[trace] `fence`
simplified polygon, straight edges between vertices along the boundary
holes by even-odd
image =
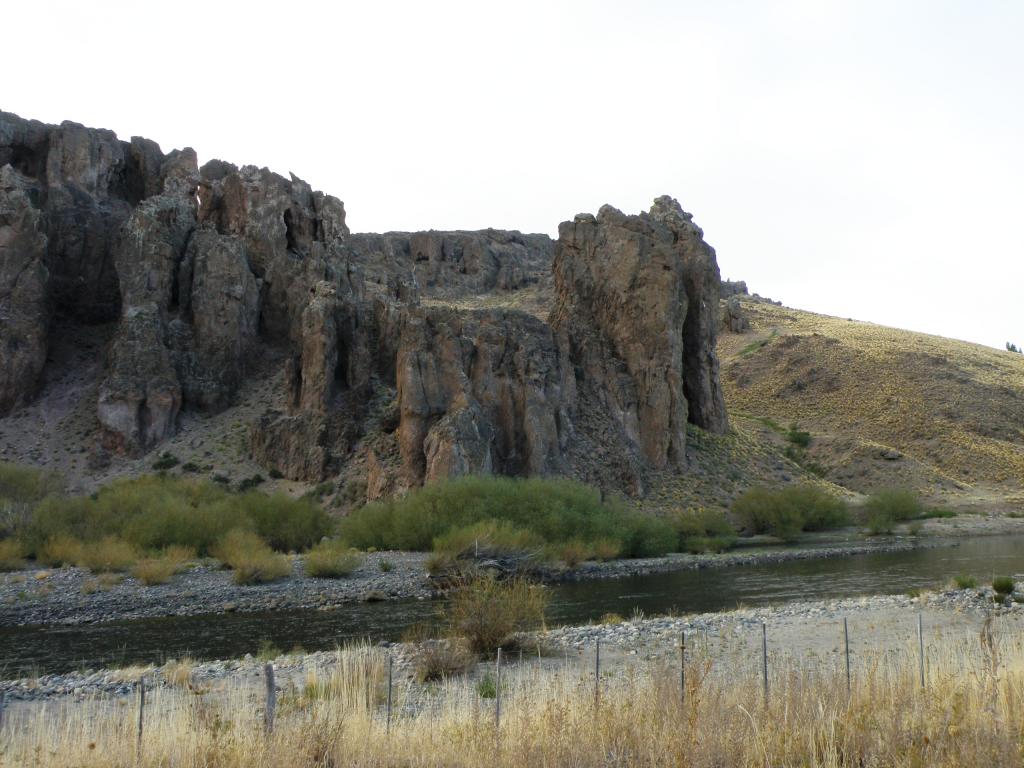
[[[132,744],[135,762],[143,762],[151,750],[162,761],[168,748],[163,723],[178,717],[187,728],[209,727],[220,718],[230,718],[232,733],[251,733],[250,739],[273,739],[280,722],[289,724],[327,705],[364,718],[366,729],[388,740],[407,730],[426,728],[433,741],[431,724],[462,717],[474,729],[488,730],[499,743],[511,732],[521,732],[521,724],[508,724],[542,702],[572,702],[574,717],[584,714],[588,697],[593,718],[599,718],[604,707],[620,707],[642,695],[666,694],[669,686],[682,712],[688,705],[687,698],[715,681],[748,707],[769,707],[775,697],[785,698],[796,688],[842,689],[851,697],[863,680],[880,678],[926,697],[937,664],[942,677],[998,667],[1001,653],[1024,661],[1024,645],[1018,632],[988,620],[979,633],[953,638],[936,636],[932,642],[920,613],[912,625],[908,622],[904,646],[875,653],[851,653],[851,636],[874,631],[843,618],[835,622],[835,643],[841,650],[837,658],[794,655],[775,643],[767,623],[745,628],[733,645],[719,633],[712,638],[707,632],[681,631],[675,643],[657,643],[649,657],[633,656],[597,638],[583,648],[554,650],[537,645],[537,655],[499,651],[495,659],[472,674],[424,686],[410,680],[407,667],[396,669],[394,656],[380,648],[366,646],[340,651],[329,675],[319,671],[297,679],[294,671],[282,677],[270,663],[246,683],[179,689],[155,686],[152,677],[138,680],[136,706],[128,719],[115,707],[92,701],[92,743]],[[4,699],[0,696],[0,746],[16,753],[33,738],[51,743],[85,728],[80,708],[91,705],[64,701],[46,725],[26,714],[5,717]]]

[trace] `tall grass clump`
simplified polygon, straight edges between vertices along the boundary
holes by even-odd
[[[168,582],[172,576],[185,570],[188,562],[195,558],[195,552],[187,547],[173,546],[167,548],[157,556],[140,559],[131,569],[132,576],[145,585],[150,586]]]
[[[350,576],[364,562],[364,558],[361,554],[347,546],[344,542],[334,540],[323,542],[315,546],[306,554],[304,559],[305,573],[310,576],[320,578],[338,578]]]
[[[545,588],[520,578],[501,581],[491,573],[469,578],[454,591],[444,611],[444,619],[454,637],[463,638],[472,652],[482,654],[492,654],[500,647],[508,647],[520,633],[539,628],[543,625],[548,599]]]
[[[24,553],[22,545],[17,539],[10,538],[0,540],[0,572],[20,570],[25,567]]]
[[[212,554],[233,572],[233,578],[236,584],[253,584],[274,581],[291,574],[291,566],[287,558],[272,551],[268,545],[257,535],[249,531],[235,530],[225,535],[212,549]]]
[[[115,536],[109,536],[95,542],[85,542],[81,544],[75,564],[94,573],[111,573],[128,571],[137,559],[137,551],[133,545]]]
[[[396,549],[430,551],[436,541],[469,541],[475,534],[474,525],[487,524],[495,537],[520,536],[532,546],[534,541],[556,544],[577,540],[588,544],[600,540],[618,541],[621,556],[645,556],[663,554],[675,546],[677,535],[666,521],[631,510],[615,499],[602,499],[598,490],[570,480],[541,478],[520,479],[475,476],[431,484],[402,498],[371,503],[354,512],[341,523],[341,537],[357,548]]]
[[[843,527],[850,524],[850,516],[845,502],[814,485],[792,485],[776,491],[758,486],[747,491],[735,500],[732,506],[732,512],[748,532],[756,534],[767,533],[785,540],[791,540],[797,537],[801,531],[818,531]]]

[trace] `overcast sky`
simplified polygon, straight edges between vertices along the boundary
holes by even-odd
[[[165,150],[190,144],[204,161],[214,157],[294,173],[344,201],[352,231],[500,227],[555,234],[559,222],[607,202],[629,213],[648,208],[656,195],[671,194],[692,214],[717,252],[722,273],[788,305],[985,343],[1024,342],[1024,2],[971,1],[643,2],[300,2],[52,2],[6,3],[2,13],[0,109],[54,123],[65,119],[157,140]]]

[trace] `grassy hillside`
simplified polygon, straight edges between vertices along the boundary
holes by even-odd
[[[930,497],[955,503],[1008,510],[1024,507],[1024,356],[961,341],[810,313],[746,299],[742,304],[751,321],[751,331],[741,334],[723,333],[718,344],[729,414],[740,424],[745,419],[760,422],[764,434],[784,445],[786,432],[794,423],[812,434],[804,459],[821,469],[826,479],[861,492],[884,486],[909,486]]]

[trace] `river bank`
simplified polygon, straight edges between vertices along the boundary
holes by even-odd
[[[317,579],[305,575],[301,557],[293,557],[291,576],[268,584],[234,585],[231,573],[211,561],[203,561],[161,585],[146,586],[130,576],[111,579],[98,578],[81,568],[34,569],[4,574],[0,578],[0,626],[62,625],[67,626],[178,616],[192,616],[220,613],[315,609],[329,610],[353,603],[393,600],[425,600],[438,596],[438,590],[429,577],[426,566],[428,554],[408,552],[377,552],[367,554],[362,565],[345,579]],[[537,575],[546,583],[609,579],[695,569],[732,567],[908,550],[956,543],[931,537],[895,537],[883,539],[813,546],[765,548],[733,551],[714,555],[671,554],[663,557],[582,563],[574,569],[545,567]]]
[[[568,665],[586,670],[600,641],[602,668],[612,673],[618,666],[638,661],[671,663],[678,658],[680,641],[684,632],[691,652],[710,660],[727,658],[754,661],[760,659],[763,625],[770,656],[779,660],[807,660],[834,665],[844,647],[843,620],[847,621],[851,654],[855,664],[887,652],[911,652],[915,647],[919,615],[926,644],[958,638],[973,644],[987,619],[994,619],[998,634],[1019,633],[1024,627],[1024,603],[993,604],[991,587],[946,590],[914,596],[894,595],[789,603],[784,605],[678,616],[610,618],[604,622],[553,628],[524,637],[520,643],[523,653],[506,656],[507,663],[534,665],[541,670]],[[329,676],[342,657],[336,651],[318,651],[200,662],[173,659],[164,664],[81,671],[0,681],[0,690],[9,702],[74,701],[103,697],[123,698],[132,694],[143,676],[148,687],[214,691],[223,686],[261,685],[264,664],[273,663],[277,685],[282,692],[300,690],[309,678]],[[417,647],[411,643],[378,643],[393,658],[395,678],[402,686],[414,686]],[[470,680],[485,677],[494,663],[482,662],[466,674]]]

